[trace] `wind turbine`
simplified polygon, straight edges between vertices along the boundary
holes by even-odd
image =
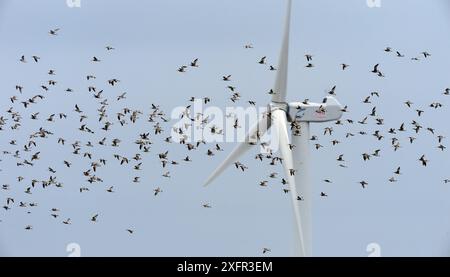
[[[286,102],[288,74],[291,10],[293,0],[288,0],[287,14],[282,45],[274,90],[267,115],[251,128],[244,141],[240,143],[236,147],[220,166],[213,172],[206,182],[205,187],[211,183],[229,166],[235,162],[254,145],[253,140],[263,135],[271,127],[275,129],[277,135],[285,174],[288,181],[294,211],[296,232],[298,241],[297,256],[312,256],[312,222],[311,218],[312,198],[312,190],[310,178],[310,149],[309,145],[310,133],[310,123],[315,123],[333,121],[340,119],[343,113],[341,104],[333,96],[327,96],[322,103]],[[295,127],[290,140],[288,134],[288,123]],[[298,200],[299,192],[301,193],[302,201]],[[295,145],[292,151],[289,144]]]

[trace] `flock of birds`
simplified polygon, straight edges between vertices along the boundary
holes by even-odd
[[[401,142],[397,134],[409,132],[408,143],[413,144],[416,140],[422,129],[434,136],[437,144],[436,148],[444,152],[447,147],[443,144],[445,136],[441,134],[437,134],[435,129],[429,126],[423,126],[419,121],[425,110],[418,108],[413,108],[414,104],[411,100],[407,100],[403,103],[408,109],[413,109],[417,115],[410,123],[411,127],[409,131],[406,123],[401,123],[401,126],[388,128],[384,134],[382,130],[374,130],[371,135],[375,137],[378,142],[389,136],[393,150],[396,151],[401,148]],[[334,124],[340,126],[345,125],[367,125],[369,118],[372,118],[376,125],[381,127],[385,125],[384,119],[378,113],[375,105],[364,118],[360,120],[354,120],[349,118],[336,121]],[[274,155],[267,142],[262,141],[261,145],[269,154],[256,154],[255,159],[261,161],[267,159],[270,165],[282,164],[282,158]],[[228,85],[227,87],[232,93],[229,99],[234,103],[241,99],[241,95],[237,90],[236,86]],[[361,153],[362,161],[368,161],[372,158],[380,156],[381,149],[377,149],[370,153]],[[375,91],[371,93],[362,100],[362,104],[372,104],[373,98],[380,98],[380,93]],[[402,175],[400,166],[391,172],[393,175],[387,180],[392,183],[397,182],[398,176]],[[380,64],[375,64],[370,72],[383,79],[385,75],[380,68]],[[430,53],[423,51],[417,56],[411,58],[412,61],[418,61],[431,57]],[[319,136],[313,135],[310,139],[314,144],[316,151],[324,147],[319,141]],[[346,139],[359,135],[363,136],[368,135],[367,131],[360,131],[356,132],[347,132],[345,136]],[[306,68],[314,68],[313,59],[313,55],[305,54]],[[386,47],[383,52],[390,53],[395,53],[395,57],[402,58],[406,57],[401,52],[395,51],[390,47]],[[426,167],[429,161],[424,153],[418,157],[419,164]],[[332,125],[323,129],[323,136],[333,136],[334,129]],[[339,162],[339,167],[348,168],[345,163],[344,154],[339,154],[336,160]],[[235,168],[241,171],[245,171],[248,167],[239,161],[235,161]],[[442,108],[443,104],[439,102],[433,102],[429,104],[429,108],[436,110]],[[234,121],[233,128],[240,128],[239,122],[235,114],[228,114],[227,117],[235,117]],[[223,135],[224,131],[214,126],[210,130],[214,134]],[[189,133],[190,124],[187,124],[185,129],[180,129],[177,131],[181,134]],[[267,56],[263,56],[257,63],[265,66],[267,63]],[[336,86],[333,86],[326,94],[336,96]],[[269,183],[269,179],[259,181],[259,186],[266,187]],[[359,182],[362,188],[366,188],[370,184],[365,179]],[[208,119],[201,118],[202,115],[196,115],[203,125],[208,124]],[[268,175],[270,179],[274,179],[278,178],[278,172],[273,172]],[[441,95],[445,96],[450,96],[450,88],[445,88]],[[339,67],[344,71],[351,66],[343,62]],[[232,75],[226,75],[222,77],[223,81],[230,82]],[[334,138],[331,143],[334,147],[342,142]],[[296,131],[298,127],[296,123],[292,121],[291,126],[291,130]],[[188,65],[184,65],[179,68],[179,72],[186,72]],[[190,105],[188,105],[185,112],[182,116],[189,116],[189,111]],[[198,67],[198,58],[191,63],[191,66]],[[243,47],[246,49],[253,49],[253,44],[248,44]],[[268,70],[273,71],[277,70],[275,66],[269,65]],[[289,184],[285,178],[280,178],[283,185]],[[321,192],[320,197],[328,197],[327,192]],[[289,189],[287,187],[283,188],[283,193],[290,193]],[[248,104],[252,105],[256,105],[255,101],[249,99]],[[207,155],[214,156],[213,150],[208,150]],[[267,94],[272,95],[276,93],[271,88]],[[348,106],[345,106],[342,111],[348,114]],[[331,179],[324,179],[324,183],[332,183]],[[299,195],[296,197],[300,201],[304,200],[303,196]],[[450,179],[443,179],[444,184],[450,183]],[[205,104],[211,101],[207,96],[204,100]],[[307,105],[310,99],[305,99],[302,103]],[[290,174],[295,176],[295,170],[290,169]],[[216,144],[216,150],[221,151],[220,145]],[[196,147],[188,144],[188,149],[193,149]],[[290,144],[289,146],[291,150],[297,146]],[[190,101],[194,101],[193,97]]]
[[[120,79],[112,78],[99,87],[94,73],[84,77],[91,83],[86,89],[98,106],[96,115],[88,114],[79,103],[73,103],[73,110],[45,115],[45,111],[29,112],[33,106],[46,100],[52,90],[57,84],[57,70],[48,68],[48,80],[40,86],[41,93],[33,94],[36,88],[27,88],[20,84],[15,87],[16,93],[9,97],[10,107],[0,114],[0,136],[12,135],[8,146],[2,145],[0,156],[0,172],[9,176],[16,173],[16,183],[1,183],[3,201],[2,208],[5,213],[11,213],[18,209],[24,209],[28,214],[40,204],[36,202],[24,201],[21,196],[11,197],[10,191],[23,190],[23,195],[29,196],[39,190],[44,190],[50,187],[64,188],[64,181],[71,182],[58,172],[64,169],[79,171],[73,165],[73,159],[81,160],[85,166],[81,173],[85,178],[87,184],[76,188],[81,193],[89,193],[91,185],[104,183],[100,173],[113,162],[131,170],[136,173],[129,183],[141,183],[139,172],[143,169],[145,156],[149,155],[160,161],[162,178],[170,178],[172,169],[180,164],[193,162],[188,152],[202,149],[208,142],[204,140],[190,141],[189,134],[193,128],[201,128],[217,136],[224,135],[226,130],[210,125],[211,118],[200,114],[191,114],[192,103],[188,103],[179,117],[187,120],[180,126],[171,126],[167,130],[170,120],[158,104],[152,104],[147,115],[141,110],[124,107],[120,110],[111,112],[109,108],[111,102],[121,103],[127,99],[126,91],[113,97],[104,95],[105,86],[116,87],[120,83]],[[342,143],[333,137],[336,126],[346,126],[349,130],[345,137],[372,135],[378,141],[389,139],[394,152],[398,150],[403,143],[413,144],[419,135],[425,132],[435,136],[436,148],[440,151],[446,151],[445,137],[432,127],[420,123],[421,116],[428,111],[414,106],[413,100],[405,100],[405,108],[414,110],[416,116],[410,124],[406,122],[396,127],[385,128],[383,118],[378,114],[376,106],[370,108],[366,116],[358,121],[348,118],[334,122],[332,126],[325,127],[321,135],[331,137],[332,146]],[[44,141],[50,141],[55,147],[63,147],[70,150],[72,155],[59,160],[55,157],[52,165],[45,165],[48,178],[40,178],[28,176],[26,168],[38,166],[42,155],[49,155],[53,153],[43,153],[39,145]],[[152,132],[144,132],[137,134],[131,143],[135,145],[133,153],[119,154],[124,143],[121,138],[108,136],[112,128],[127,126],[143,120],[152,124]],[[60,132],[52,128],[52,123],[65,120],[78,122],[78,140],[70,141]],[[183,159],[177,160],[172,158],[170,149],[160,153],[152,153],[152,145],[157,143],[169,144],[175,143],[183,145],[187,149]],[[267,152],[256,154],[255,159],[261,162],[267,161],[270,165],[278,166],[284,161],[270,149],[267,142],[261,141],[261,145]],[[230,92],[229,100],[233,103],[240,101],[242,96],[237,87],[232,85],[233,79],[231,73],[221,76],[225,88]],[[261,187],[267,187],[270,180],[277,179],[282,183],[282,193],[290,193],[286,179],[275,170],[267,175],[268,179],[258,181]],[[15,137],[14,132],[31,121],[38,122],[43,126],[32,132],[26,137]],[[65,225],[75,224],[69,215],[63,215],[57,206],[47,212],[54,219]],[[353,132],[355,125],[366,125],[371,118],[380,129],[370,134],[365,131]],[[200,68],[200,60],[196,58],[186,65],[180,66],[177,70],[179,74]],[[24,67],[28,63],[40,63],[42,57],[23,55],[18,60]],[[371,152],[361,153],[361,161],[365,162],[380,156],[380,148]],[[362,99],[362,105],[369,105],[382,94],[374,91]],[[205,155],[211,157],[223,150],[221,145],[216,143],[205,151]],[[265,56],[254,62],[272,71],[277,71],[276,67],[267,63],[267,57]],[[418,166],[427,166],[429,162],[426,153],[420,153],[417,158]],[[11,162],[18,168],[12,172],[4,172],[1,167],[3,162]],[[381,78],[386,77],[379,64],[375,64],[370,72]],[[397,178],[403,173],[400,166],[393,170],[389,182],[397,182]],[[310,138],[315,149],[319,150],[325,146],[319,144],[319,135],[314,135]],[[315,68],[313,55],[307,53],[305,68]],[[101,221],[101,214],[93,213],[85,219],[95,223]],[[431,58],[431,54],[425,51],[419,55],[410,59],[414,61]],[[237,160],[234,168],[244,173],[249,167]],[[347,167],[344,154],[340,154],[336,159],[342,169]],[[233,128],[240,128],[240,123],[236,115],[228,114],[227,118],[233,118]],[[403,54],[389,47],[383,50],[387,53],[393,53],[399,58],[405,58]],[[430,111],[442,108],[443,104],[438,101],[429,104]],[[157,197],[164,192],[162,186],[153,187],[153,195]],[[116,186],[105,185],[104,193],[116,193]],[[99,148],[108,149],[108,156],[99,156],[95,151]],[[207,104],[211,102],[210,96],[199,99],[192,97],[189,102],[200,100]],[[408,141],[404,142],[396,134],[408,132]],[[338,66],[343,71],[350,69],[350,64],[343,63]],[[60,29],[49,30],[49,36],[58,36]],[[89,124],[87,119],[96,116],[97,125]],[[94,56],[89,60],[93,63],[102,63],[100,58]],[[128,226],[122,229],[131,235],[136,231]],[[358,183],[365,189],[369,184],[367,180],[362,180]],[[326,93],[336,96],[336,85]],[[444,97],[450,95],[450,88],[445,88],[442,93]],[[209,209],[213,207],[210,203],[201,203],[201,207]],[[249,51],[254,48],[252,44],[248,44],[243,47]],[[65,88],[66,93],[71,94],[75,92],[73,88]],[[177,139],[168,134],[168,130],[177,133]],[[28,224],[23,229],[30,231],[35,226]],[[105,51],[110,52],[116,49],[111,46],[106,46]],[[328,193],[321,191],[320,197],[328,197]],[[263,254],[270,252],[270,248],[263,248]],[[249,105],[256,105],[256,101],[248,100]],[[325,183],[332,183],[332,179],[324,179]],[[298,194],[297,199],[302,202],[303,196]],[[268,95],[277,93],[270,89]],[[0,214],[0,225],[4,215]],[[303,103],[308,104],[309,99],[305,99]],[[347,105],[342,111],[348,112]],[[450,183],[448,178],[442,182]],[[292,150],[296,145],[289,145]],[[293,122],[291,128],[296,129]],[[92,140],[93,136],[99,139]]]

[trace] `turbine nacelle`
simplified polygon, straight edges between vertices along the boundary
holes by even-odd
[[[332,96],[327,96],[322,103],[298,102],[292,102],[287,105],[287,111],[286,111],[289,122],[323,122],[334,121],[338,120],[342,117],[343,113],[343,108],[341,104]]]

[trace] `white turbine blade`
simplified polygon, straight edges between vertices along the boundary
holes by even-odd
[[[288,5],[285,25],[283,41],[279,59],[279,64],[277,70],[276,83],[275,81],[274,93],[276,93],[272,95],[272,102],[285,102],[286,98],[287,85],[288,73],[288,66],[290,34],[291,9],[292,5],[292,0],[288,0]]]
[[[313,194],[312,191],[312,186],[310,176],[310,150],[309,146],[310,130],[310,122],[299,122],[300,134],[298,135],[291,134],[291,143],[296,146],[292,151],[295,169],[297,173],[295,176],[297,192],[300,193],[303,200],[299,202],[300,214],[302,221],[302,231],[305,245],[304,248],[306,257],[311,257],[313,253],[312,252],[312,201]]]
[[[204,186],[206,186],[213,182],[226,168],[236,162],[238,158],[254,146],[250,142],[256,142],[258,136],[261,138],[270,127],[271,122],[270,122],[265,115],[259,122],[254,125],[246,136],[244,142],[240,142],[238,145],[230,154],[224,161],[211,175],[206,181]]]
[[[295,169],[292,152],[289,146],[289,142],[287,124],[287,120],[286,113],[282,110],[276,110],[272,112],[273,125],[277,132],[275,133],[278,135],[279,147],[283,160],[282,161],[286,177],[288,181],[293,205],[295,219],[296,229],[301,248],[300,256],[305,256],[305,248],[299,203],[297,199],[297,190],[295,180],[295,176],[291,174],[291,170]],[[294,174],[302,174],[302,172],[294,172]]]

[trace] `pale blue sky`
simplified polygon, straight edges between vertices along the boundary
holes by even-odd
[[[42,158],[34,168],[17,168],[13,156],[0,156],[0,184],[11,184],[11,191],[0,191],[0,202],[12,195],[17,201],[38,202],[30,215],[16,204],[10,211],[0,210],[0,254],[19,256],[65,256],[67,243],[79,242],[83,256],[117,255],[134,256],[259,256],[263,247],[272,248],[271,256],[289,256],[294,241],[290,198],[282,192],[280,181],[272,179],[267,189],[257,185],[275,169],[254,160],[257,149],[240,160],[250,168],[244,175],[231,168],[208,189],[202,187],[203,181],[235,145],[223,144],[225,151],[211,158],[206,156],[207,145],[191,155],[193,162],[171,169],[172,179],[164,179],[156,154],[169,149],[171,159],[181,160],[188,152],[183,146],[161,142],[169,133],[153,138],[152,152],[145,157],[143,170],[137,174],[119,166],[113,160],[112,153],[131,156],[137,152],[133,142],[140,133],[154,130],[150,123],[145,122],[151,103],[158,103],[168,115],[174,107],[187,104],[190,97],[211,96],[213,105],[224,107],[232,105],[220,76],[230,74],[243,96],[242,105],[251,99],[264,106],[270,98],[266,93],[273,84],[274,74],[256,63],[263,56],[267,56],[270,63],[277,64],[286,1],[270,0],[173,0],[123,1],[81,0],[81,8],[68,8],[63,0],[42,1],[2,0],[0,4],[0,87],[1,93],[0,116],[5,116],[17,83],[26,87],[20,99],[42,93],[39,86],[49,79],[47,70],[56,69],[58,85],[46,94],[46,100],[25,110],[20,104],[13,105],[23,116],[23,127],[15,133],[8,128],[0,133],[0,150],[14,151],[18,148],[7,143],[15,138],[22,147],[30,133],[43,125],[56,135],[39,143]],[[294,0],[288,100],[321,100],[326,90],[337,84],[338,99],[350,108],[345,117],[361,121],[375,104],[386,125],[377,127],[371,119],[368,125],[335,126],[336,136],[343,143],[332,148],[329,137],[320,136],[323,128],[332,124],[314,126],[313,131],[326,148],[313,152],[314,202],[314,254],[318,256],[365,256],[367,243],[378,242],[385,256],[414,255],[437,256],[450,254],[450,187],[442,182],[450,176],[448,169],[449,155],[437,149],[437,139],[426,131],[420,133],[415,144],[409,145],[407,138],[411,133],[410,121],[417,118],[414,109],[421,108],[427,111],[419,121],[423,126],[436,128],[436,133],[449,137],[449,100],[441,94],[450,84],[447,70],[450,60],[450,7],[446,0],[382,0],[381,8],[368,8],[365,0]],[[91,136],[80,134],[73,104],[78,103],[89,116],[88,125],[96,126],[97,103],[87,91],[88,82],[84,79],[87,74],[96,74],[96,87],[103,88],[111,103],[108,109],[111,118],[124,106],[145,111],[137,125],[124,128],[115,126],[108,138],[119,137],[124,143],[120,149],[98,148],[89,150],[97,157],[106,157],[111,162],[98,173],[105,183],[90,186],[91,192],[80,194],[78,188],[86,185],[81,171],[88,168],[88,160],[71,155],[71,148],[56,145],[57,138],[63,136],[70,142],[102,139],[102,133]],[[65,188],[37,189],[31,196],[22,193],[32,180],[48,178],[47,166],[53,166]],[[391,127],[398,128],[404,121],[409,132],[397,135],[403,147],[394,154],[386,131]],[[29,121],[29,113],[39,111],[42,119],[53,113],[67,112],[70,120],[45,123]],[[176,69],[194,58],[200,58],[200,68],[180,75]],[[381,149],[382,157],[363,163],[360,154]],[[379,91],[382,97],[369,105],[361,102],[371,91]],[[379,63],[387,78],[377,78],[369,72],[375,63]],[[312,70],[304,68],[306,52],[313,54],[316,67]],[[399,165],[404,173],[393,185],[387,181]],[[429,50],[433,57],[415,63],[409,59]],[[401,59],[382,51],[387,45],[407,56]],[[350,168],[340,169],[335,159],[342,152]],[[417,160],[424,153],[430,161],[429,167],[423,169]],[[379,143],[371,134],[378,129],[388,138]],[[345,139],[345,133],[363,131],[369,135]],[[61,208],[61,217],[55,220],[48,211],[54,207]],[[112,89],[105,82],[112,78],[121,79],[120,85]],[[427,106],[434,101],[443,102],[443,109],[433,110]],[[112,100],[125,90],[128,98],[118,103]],[[58,37],[49,37],[48,30],[60,27]],[[165,191],[157,197],[151,193],[158,185]],[[416,104],[411,111],[402,103],[408,99]],[[63,166],[62,160],[70,160],[73,164],[71,171]],[[370,183],[366,191],[357,183],[364,179]],[[256,46],[250,52],[242,48],[247,42]],[[38,65],[31,61],[32,54],[42,57]],[[343,73],[338,65],[344,62],[351,66]],[[100,214],[98,224],[88,220],[96,213]],[[29,61],[26,65],[19,62],[20,55],[26,55]],[[117,193],[109,194],[104,191],[113,184]],[[131,183],[133,176],[141,176],[141,184]],[[101,63],[91,64],[92,55],[102,59]],[[68,96],[63,91],[71,86],[76,92]],[[73,223],[68,227],[60,222],[70,217]],[[212,203],[213,209],[201,208],[204,202]],[[105,52],[105,45],[115,46],[115,51]],[[26,178],[22,184],[15,180],[20,174]],[[326,200],[319,196],[322,190],[330,196]],[[32,231],[23,230],[28,223],[34,226]],[[126,230],[132,227],[136,232],[130,237]],[[324,178],[333,179],[333,184],[324,184]]]

